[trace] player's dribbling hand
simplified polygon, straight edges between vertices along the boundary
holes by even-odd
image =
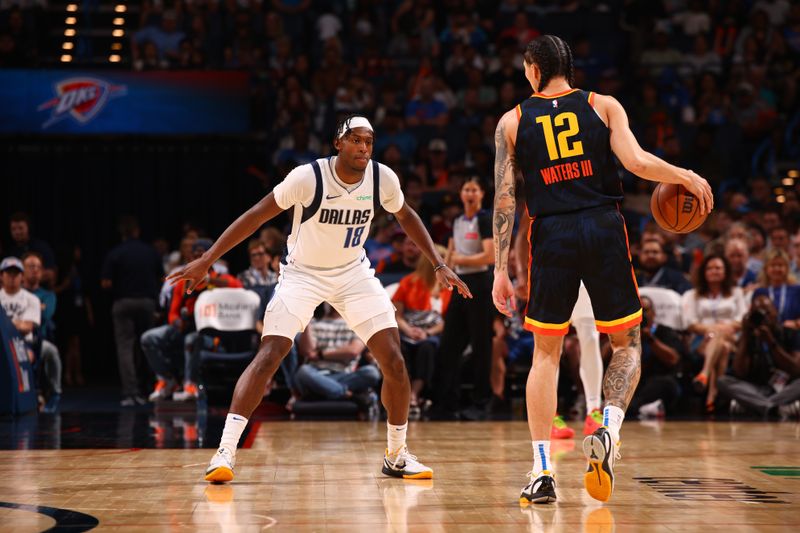
[[[706,180],[691,170],[687,170],[689,181],[685,185],[686,189],[695,196],[699,200],[700,208],[700,214],[704,215],[708,214],[712,211],[714,202],[712,189]]]
[[[472,294],[467,286],[448,266],[445,266],[436,271],[435,275],[440,286],[447,288],[449,290],[453,290],[454,285],[460,295],[466,298],[472,298]]]
[[[182,280],[186,280],[186,284],[185,289],[187,294],[189,294],[206,280],[210,266],[202,257],[192,261],[177,271],[173,273],[166,278],[173,285]]]
[[[514,288],[506,271],[499,273],[495,272],[492,294],[493,302],[499,312],[508,317],[512,317],[512,312],[516,310],[516,303],[514,295]]]

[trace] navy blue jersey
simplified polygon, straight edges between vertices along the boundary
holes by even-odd
[[[610,145],[610,131],[593,108],[594,93],[573,89],[567,92],[551,96],[533,95],[515,108],[519,121],[515,148],[516,162],[524,177],[528,213],[532,217],[568,213],[604,205],[614,206],[622,200],[622,186]]]

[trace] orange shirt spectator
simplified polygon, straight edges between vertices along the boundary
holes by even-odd
[[[432,296],[431,291],[425,281],[420,277],[413,273],[402,278],[397,289],[391,300],[396,303],[402,303],[407,310],[420,311],[427,311],[432,310],[431,299]],[[452,294],[450,290],[440,289],[438,296],[442,302],[442,307],[439,313],[444,316]]]
[[[195,290],[190,294],[186,294],[185,287],[185,280],[181,280],[174,286],[168,318],[169,324],[173,325],[182,318],[182,311],[185,309],[186,316],[193,318],[194,314],[194,307],[198,296],[202,291],[216,287],[242,288],[241,282],[236,278],[228,274],[218,274],[212,270],[209,275],[209,280],[207,284],[200,284],[199,288]]]

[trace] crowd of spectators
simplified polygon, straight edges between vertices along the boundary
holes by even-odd
[[[375,156],[399,174],[407,202],[419,212],[437,243],[447,247],[467,214],[492,205],[494,131],[499,115],[529,95],[530,88],[523,75],[521,52],[527,41],[541,33],[559,33],[574,48],[575,86],[617,96],[628,110],[632,127],[644,148],[673,163],[696,170],[713,184],[717,209],[699,230],[685,236],[662,231],[652,223],[649,206],[652,184],[621,172],[627,196],[623,204],[638,281],[643,290],[663,289],[676,298],[655,291],[645,299],[643,381],[633,405],[641,416],[691,410],[747,409],[768,415],[780,407],[784,416],[800,406],[793,392],[800,377],[800,289],[795,284],[800,258],[800,4],[785,0],[721,1],[466,1],[322,2],[274,0],[270,2],[142,2],[136,31],[130,33],[133,69],[244,69],[251,73],[253,128],[264,132],[271,155],[266,173],[278,180],[292,167],[332,153],[329,141],[338,118],[353,111],[367,115],[376,127]],[[464,324],[448,335],[448,316],[464,306],[445,298],[421,263],[419,251],[388,215],[379,215],[365,249],[386,285],[400,282],[397,297],[403,345],[413,382],[412,405],[420,411],[446,389],[447,414],[506,405],[504,381],[514,380],[514,363],[525,364],[516,347],[529,347],[528,335],[513,323],[486,314],[486,337],[498,336],[490,347],[467,337],[479,329]],[[247,246],[251,265],[238,276],[245,288],[269,286],[275,282],[286,228],[272,226]],[[128,350],[154,322],[123,328],[116,320],[139,293],[116,283],[106,285],[115,292],[115,322],[126,339],[118,347],[126,404],[143,403],[141,387],[124,368]],[[348,397],[344,378],[318,385],[317,348],[300,350],[301,363],[309,362],[293,392]],[[25,66],[33,63],[10,63],[7,41],[23,42],[26,10],[3,5],[0,14],[0,66]],[[189,229],[176,254],[159,242],[158,275],[147,285],[189,258],[200,236]],[[168,374],[155,358],[154,372],[169,392],[194,383],[192,367],[172,364]],[[481,245],[466,254],[450,245],[450,263],[491,268],[491,256]],[[581,389],[576,373],[562,372],[562,413],[568,411]],[[11,237],[39,253],[47,273],[48,255],[39,242],[16,231],[12,216]],[[169,309],[177,290],[164,287],[160,301],[139,302],[144,310]],[[334,348],[348,354],[347,363],[371,364],[350,340]],[[43,275],[43,285],[68,287],[64,272]],[[165,321],[185,335],[181,312]],[[218,276],[228,275],[227,264],[214,266]],[[489,235],[478,228],[479,244]],[[461,399],[451,391],[472,391]]]

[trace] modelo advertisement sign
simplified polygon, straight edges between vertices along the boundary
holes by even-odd
[[[247,132],[249,124],[249,99],[248,74],[241,72],[145,72],[0,70],[0,133],[83,134],[227,134]]]

